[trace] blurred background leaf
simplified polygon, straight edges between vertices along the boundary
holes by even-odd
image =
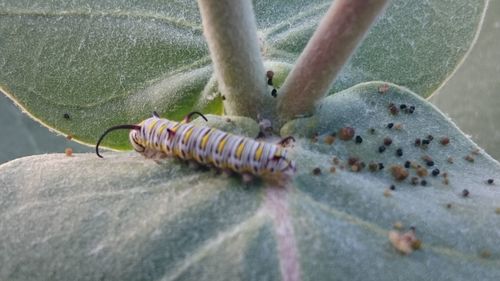
[[[28,111],[46,125],[92,145],[105,128],[122,123],[134,123],[149,116],[154,109],[167,118],[178,119],[194,108],[209,113],[222,114],[222,101],[215,87],[207,49],[203,36],[196,1],[100,1],[96,0],[76,1],[34,1],[0,0],[0,87]],[[345,67],[332,88],[336,92],[363,81],[384,80],[408,87],[423,96],[429,96],[455,68],[469,48],[483,13],[486,1],[457,0],[453,1],[434,0],[425,2],[405,0],[394,0]],[[327,0],[296,0],[279,2],[254,1],[263,53],[266,60],[292,64],[302,50],[331,1]],[[126,134],[111,134],[104,144],[119,149],[129,148]],[[65,112],[71,116],[70,122],[62,117]]]
[[[431,97],[430,101],[451,117],[458,126],[491,155],[500,160],[500,113],[500,1],[490,1],[484,24],[476,44],[463,64],[445,85]]]

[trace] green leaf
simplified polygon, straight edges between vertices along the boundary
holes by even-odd
[[[104,153],[104,160],[90,154],[76,154],[72,157],[56,154],[18,159],[0,166],[0,269],[0,280],[97,280],[101,279],[130,280],[364,280],[374,280],[497,280],[500,275],[500,254],[498,226],[500,201],[500,165],[476,146],[431,104],[409,91],[391,84],[384,94],[379,93],[380,83],[366,83],[327,98],[319,106],[317,116],[288,123],[283,130],[296,136],[297,141],[290,151],[297,164],[297,175],[285,188],[273,187],[259,181],[245,186],[239,178],[215,175],[213,171],[199,171],[172,158],[159,165],[134,153]],[[430,155],[441,173],[438,177],[426,176],[427,186],[412,186],[409,179],[396,183],[389,172],[390,166],[410,160],[424,166],[421,155]],[[406,257],[392,247],[387,235],[395,222],[401,222],[406,230],[413,225],[423,246]],[[331,145],[324,142],[326,136],[350,125],[363,139],[362,144],[338,139]],[[354,173],[346,163],[353,155],[368,164],[371,160],[384,163],[384,170],[371,172],[366,168]],[[388,109],[390,103],[416,106],[414,113],[391,115]],[[257,125],[251,120],[230,117],[236,128],[243,128],[251,136]],[[430,133],[435,137],[426,149],[414,146],[415,137],[426,138]],[[378,148],[387,135],[394,141],[383,154]],[[210,116],[211,124],[225,125],[232,122]],[[400,130],[386,128],[388,122],[401,123]],[[392,183],[396,186],[389,197],[383,195]],[[450,137],[449,145],[439,144],[442,136]],[[397,148],[403,148],[403,158],[394,155]],[[317,133],[317,141],[312,141],[310,132]],[[464,189],[471,191],[468,197],[461,196]],[[341,162],[335,166],[332,161],[335,155]],[[471,153],[474,163],[463,159]],[[311,172],[316,168],[322,169],[318,176]],[[490,178],[497,180],[492,185],[485,181]],[[443,183],[445,171],[449,185]],[[336,167],[336,173],[329,172],[332,166]],[[453,164],[448,162],[448,157],[453,157]],[[416,172],[411,168],[410,177]]]
[[[167,118],[180,119],[194,108],[209,113],[222,114],[222,101],[214,85],[207,47],[203,38],[200,19],[195,1],[58,1],[28,1],[0,0],[0,88],[27,111],[45,125],[86,143],[94,144],[100,133],[108,127],[122,123],[135,123],[151,115],[154,109]],[[334,86],[335,91],[347,88],[360,82],[383,79],[408,87],[427,97],[453,70],[466,53],[478,28],[486,1],[448,1],[434,0],[425,2],[402,0],[395,0],[375,26],[339,76]],[[285,64],[294,63],[331,1],[321,0],[311,1],[295,0],[282,2],[256,1],[254,5],[265,59]],[[104,144],[119,149],[128,147],[126,137],[112,137]],[[71,123],[61,117],[67,112],[72,116]]]
[[[485,16],[483,27],[477,41],[470,54],[459,69],[441,89],[433,95],[430,101],[451,117],[464,132],[468,134],[495,159],[500,159],[500,117],[500,100],[498,95],[500,70],[499,64],[500,58],[500,31],[500,1],[491,1],[488,6],[487,14]]]

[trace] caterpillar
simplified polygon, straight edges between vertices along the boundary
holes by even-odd
[[[287,151],[285,147],[289,140],[295,140],[291,136],[283,139],[277,144],[260,141],[246,137],[234,135],[211,127],[196,125],[190,122],[192,115],[197,114],[207,121],[206,117],[200,113],[195,111],[190,113],[181,121],[177,122],[162,118],[154,111],[152,117],[144,120],[138,124],[134,125],[129,124],[114,126],[106,130],[100,137],[96,145],[96,154],[102,158],[99,152],[99,145],[109,132],[120,129],[130,129],[129,139],[133,149],[147,158],[160,159],[168,157],[174,157],[184,160],[192,160],[203,165],[212,166],[225,171],[232,171],[242,175],[245,181],[251,180],[254,175],[270,181],[276,181],[289,180],[296,170],[295,162],[287,158]]]

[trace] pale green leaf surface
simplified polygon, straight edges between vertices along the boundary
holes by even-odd
[[[1,0],[0,8],[0,88],[42,123],[65,134],[70,134],[80,141],[93,144],[101,132],[110,126],[122,123],[135,123],[149,116],[154,109],[167,118],[179,119],[191,110],[196,109],[209,113],[222,114],[222,101],[212,83],[213,79],[207,47],[202,34],[202,29],[196,1],[34,1]],[[395,0],[367,36],[365,41],[347,64],[334,85],[335,91],[344,89],[363,81],[386,80],[408,87],[424,96],[428,96],[453,70],[468,50],[480,21],[486,1],[450,1],[434,0],[425,2],[404,0]],[[282,63],[293,64],[310,37],[319,20],[331,2],[324,0],[309,1],[295,0],[282,2],[254,1],[263,54],[266,60]],[[105,145],[120,149],[127,147],[126,138],[112,138]],[[61,117],[67,112],[73,117],[70,123]]]
[[[477,147],[433,106],[411,92],[390,84],[387,94],[378,93],[379,82],[360,85],[329,97],[322,102],[316,116],[287,124],[283,130],[294,135],[298,141],[290,151],[297,164],[297,175],[283,190],[258,181],[247,186],[238,178],[215,175],[213,171],[200,171],[173,159],[159,165],[134,153],[104,153],[104,160],[90,154],[77,154],[73,157],[57,154],[21,158],[0,166],[0,279],[11,280],[363,280],[494,280],[500,279],[499,215],[495,211],[500,205],[500,165],[480,150],[472,164],[462,158]],[[409,160],[423,164],[420,158],[423,154],[431,155],[442,172],[448,172],[450,184],[444,186],[442,176],[426,178],[428,186],[412,186],[408,180],[397,184],[390,198],[382,194],[394,181],[388,171],[391,165]],[[400,255],[388,242],[387,233],[398,220],[406,227],[415,226],[423,247],[408,256]],[[387,168],[377,172],[363,171],[356,173],[338,166],[335,173],[329,172],[334,154],[345,164],[349,156],[357,156],[367,163],[372,160],[384,163]],[[333,145],[324,144],[323,137],[345,126],[351,126],[364,138],[361,144],[337,139]],[[210,115],[210,125],[241,127],[251,136],[257,125],[246,119],[231,118],[231,122]],[[416,106],[415,113],[392,116],[386,108],[390,102]],[[426,150],[413,146],[414,137],[424,137],[431,133],[435,138]],[[394,142],[382,155],[376,150],[385,136],[390,136]],[[387,122],[401,123],[404,127],[399,131],[386,129]],[[439,137],[446,135],[452,140],[448,146],[439,145]],[[394,154],[397,147],[403,148],[404,154],[400,159]],[[318,142],[312,142],[309,133],[319,133]],[[461,191],[466,188],[471,192],[468,198],[461,197]],[[312,170],[318,166],[322,171],[321,175],[313,175]],[[489,178],[498,180],[492,186],[484,182]],[[453,164],[446,162],[449,155],[455,159]],[[369,128],[375,128],[375,134],[369,134]]]

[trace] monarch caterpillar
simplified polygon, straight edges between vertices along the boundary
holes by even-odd
[[[159,159],[169,157],[175,157],[185,160],[192,160],[203,165],[212,166],[227,171],[233,171],[242,175],[245,181],[251,180],[253,174],[265,179],[281,181],[289,179],[296,170],[294,161],[287,158],[287,151],[283,146],[294,137],[285,138],[277,144],[258,141],[250,138],[234,135],[220,130],[205,126],[200,126],[190,123],[191,117],[196,113],[207,121],[206,117],[198,112],[191,112],[180,123],[161,118],[154,112],[152,117],[144,120],[137,125],[120,125],[109,128],[101,136],[96,145],[96,154],[102,158],[98,149],[101,142],[109,132],[120,129],[130,129],[129,139],[134,149],[147,158]]]

